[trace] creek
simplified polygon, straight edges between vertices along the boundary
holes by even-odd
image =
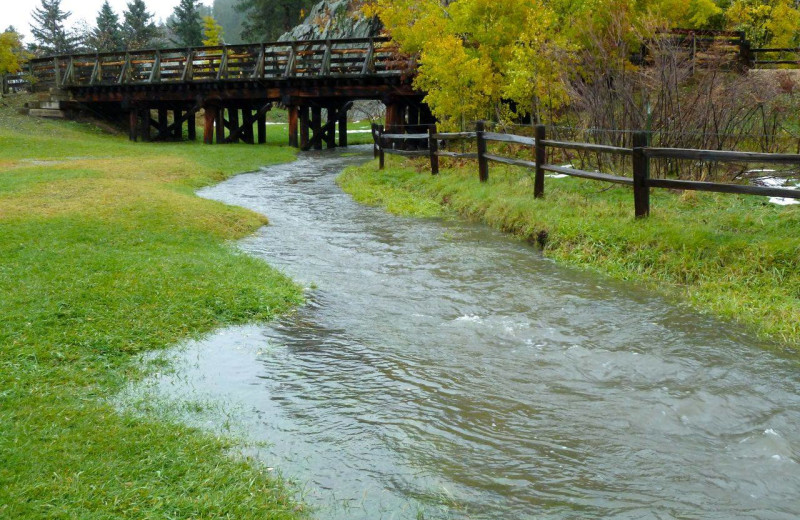
[[[219,403],[224,412],[189,414],[185,420],[217,431],[233,424],[254,444],[246,452],[300,483],[304,497],[323,519],[702,518],[795,519],[800,513],[800,377],[796,364],[759,348],[758,339],[734,326],[691,311],[640,287],[558,265],[533,248],[481,225],[458,221],[402,218],[356,203],[333,182],[343,167],[365,161],[365,148],[355,154],[307,153],[295,162],[241,175],[200,192],[201,196],[268,214],[271,224],[239,244],[243,250],[279,268],[308,288],[307,305],[271,324],[228,328],[176,348],[167,355],[174,369],[154,376],[145,384],[163,399]]]

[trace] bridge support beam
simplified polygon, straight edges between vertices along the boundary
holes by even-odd
[[[215,124],[215,139],[217,144],[221,144],[225,142],[225,130],[224,107],[219,106],[214,110],[216,111]]]
[[[266,117],[266,113],[261,114],[257,114],[257,135],[259,144],[266,144],[267,140],[267,132]]]
[[[190,111],[187,115],[187,133],[188,139],[192,141],[196,141],[197,137],[196,112],[198,111]]]
[[[139,138],[144,142],[149,142],[151,139],[151,111],[149,107],[144,107],[139,110]]]
[[[347,114],[347,110],[343,110],[339,112],[338,122],[339,140],[339,147],[348,147],[347,132],[347,125],[348,119]]]
[[[353,102],[346,103],[329,101],[318,105],[306,106],[299,106],[300,138],[300,149],[306,151],[312,149],[320,150],[324,147],[331,148],[338,146],[347,146],[347,113]],[[292,138],[291,125],[291,112],[290,115],[290,142]],[[326,119],[323,123],[323,107],[326,115]],[[337,126],[339,131],[339,139],[337,145]],[[309,111],[311,116],[309,121]]]
[[[214,118],[217,125],[216,143],[220,144],[225,143],[235,143],[240,141],[250,144],[255,144],[255,137],[254,126],[257,126],[258,143],[266,143],[266,115],[272,107],[272,103],[268,102],[260,106],[247,103],[243,104],[217,108]],[[227,138],[224,133],[227,127],[228,133]],[[227,121],[224,116],[226,111],[228,116]]]
[[[310,135],[309,114],[310,108],[306,106],[299,107],[300,131],[300,150],[309,150]]]
[[[385,121],[385,133],[398,133],[402,127],[401,121],[402,105],[397,102],[394,102],[386,104]]]
[[[137,137],[139,124],[140,112],[138,108],[135,108],[130,111],[129,116],[129,137],[130,141],[137,142]]]
[[[323,148],[322,143],[322,125],[321,120],[322,108],[319,106],[311,106],[311,128],[312,136],[310,145],[316,150],[320,150]]]
[[[158,116],[157,125],[158,133],[155,140],[163,139],[167,133],[168,125],[168,110],[160,106],[157,110]]]
[[[213,144],[214,140],[214,135],[215,125],[218,120],[218,108],[215,106],[206,106],[204,109],[204,131],[203,138],[205,144]]]
[[[295,105],[293,105],[288,108],[288,122],[289,142],[289,146],[297,148],[299,145],[298,136],[299,108]]]
[[[173,116],[173,124],[167,128],[167,134],[166,138],[170,138],[174,140],[181,140],[183,135],[183,120],[181,117],[182,111],[178,108],[172,110]]]

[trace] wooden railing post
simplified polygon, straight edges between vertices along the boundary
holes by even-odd
[[[487,145],[484,137],[485,127],[485,121],[477,121],[476,126],[477,152],[478,156],[479,176],[480,182],[487,182],[489,174],[489,165],[487,157],[486,159]]]
[[[286,63],[286,67],[284,73],[284,77],[290,77],[294,75],[295,64],[297,49],[296,43],[292,43],[290,48],[290,52]]]
[[[374,55],[374,42],[373,38],[369,38],[369,45],[361,71],[361,75],[367,75],[374,68],[372,63]]]
[[[161,52],[160,50],[156,50],[156,51],[148,83],[155,83],[160,82]]]
[[[219,68],[217,72],[217,80],[227,79],[228,75],[228,46],[223,45],[222,51],[220,59],[220,63]]]
[[[635,209],[635,215],[637,219],[649,216],[649,189],[648,182],[650,170],[649,159],[644,151],[649,145],[649,134],[646,132],[638,131],[633,134],[633,185]]]
[[[70,55],[67,65],[65,74],[62,83],[58,87],[65,87],[68,85],[73,83],[74,75],[74,57]]]
[[[186,55],[186,61],[182,75],[182,81],[193,81],[193,70],[194,50],[188,47]]]
[[[439,172],[438,141],[434,136],[436,133],[436,125],[430,125],[428,132],[429,134],[428,145],[432,175],[437,175]]]
[[[379,125],[377,129],[378,139],[377,138],[378,148],[379,170],[383,170],[385,166],[385,154],[383,149],[384,145],[383,139],[384,127],[383,125]]]
[[[546,139],[546,129],[545,125],[540,124],[535,126],[535,161],[536,165],[535,169],[534,188],[534,198],[542,198],[544,195],[544,183],[545,175],[543,167],[547,160],[546,153],[546,148],[544,142]]]
[[[54,78],[55,88],[59,88],[61,84],[61,75],[60,66],[58,58],[53,57],[54,74]]]
[[[99,79],[101,74],[99,53],[96,57],[93,69],[90,78],[89,84],[92,85],[96,84],[98,81],[98,77]]]
[[[321,73],[323,76],[327,76],[331,74],[332,47],[332,43],[331,39],[327,39],[323,56],[321,68]]]

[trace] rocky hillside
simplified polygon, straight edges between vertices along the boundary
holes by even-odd
[[[280,41],[311,39],[326,39],[371,37],[379,35],[381,27],[380,22],[376,19],[369,19],[360,14],[351,1],[347,0],[323,0],[314,6],[308,14],[303,23],[281,36]]]

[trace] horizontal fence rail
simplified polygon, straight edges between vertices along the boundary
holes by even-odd
[[[650,190],[655,188],[726,193],[800,199],[800,190],[747,185],[650,178],[650,160],[655,159],[677,159],[731,163],[753,162],[769,164],[800,164],[800,154],[777,154],[729,151],[663,148],[649,146],[649,133],[635,131],[631,148],[547,139],[545,125],[535,126],[535,137],[506,134],[485,131],[485,123],[479,121],[475,132],[438,133],[432,126],[427,134],[386,133],[381,125],[372,125],[375,156],[379,158],[379,169],[385,168],[385,154],[413,157],[429,157],[432,175],[439,174],[439,158],[477,159],[480,182],[488,182],[490,161],[534,170],[534,198],[544,197],[545,172],[629,186],[633,188],[635,216],[639,218],[648,216],[650,212]],[[588,171],[547,163],[547,151],[551,148],[619,155],[632,158],[633,177]],[[533,151],[534,161],[488,153],[487,142],[509,143],[526,147]],[[477,152],[456,152],[439,149],[448,143],[475,139]],[[410,142],[425,149],[407,149]]]
[[[414,68],[414,59],[399,54],[397,46],[387,37],[341,39],[313,40],[189,48],[181,48],[67,55],[29,60],[21,74],[9,77],[9,81],[17,81],[24,78],[37,89],[190,82],[252,80],[278,80],[294,78],[356,78],[368,76],[401,76]]]
[[[749,50],[751,57],[751,63],[754,68],[766,68],[778,65],[800,65],[800,48],[754,48]]]

